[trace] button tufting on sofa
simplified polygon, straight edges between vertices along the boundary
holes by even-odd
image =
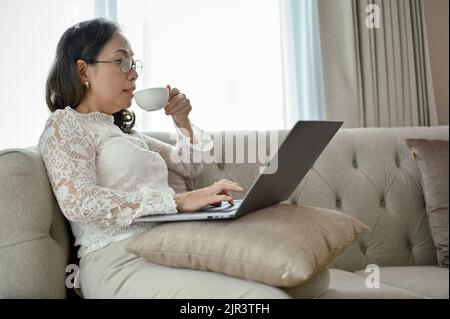
[[[380,207],[383,207],[383,209],[386,205],[384,197],[380,199]]]
[[[413,245],[409,240],[406,245],[406,247],[408,251],[412,251],[413,249]]]
[[[55,234],[55,230],[53,226],[51,225],[49,228],[49,237],[54,240],[57,241],[56,238]]]
[[[437,266],[436,252],[427,221],[424,197],[419,169],[410,154],[404,139],[414,137],[448,140],[448,126],[438,127],[341,129],[320,156],[314,165],[315,169],[308,173],[291,197],[292,204],[331,208],[355,217],[370,227],[370,231],[328,265],[330,288],[324,298],[448,298],[448,270]],[[0,218],[0,236],[4,246],[0,245],[0,296],[18,298],[60,298],[71,297],[73,290],[66,287],[66,268],[68,264],[80,265],[69,226],[58,206],[41,159],[29,150],[0,150]],[[246,189],[250,188],[259,168],[259,164],[228,163],[224,172],[225,160],[217,154],[216,162],[206,163],[204,173],[186,181],[190,190],[208,186],[215,181],[232,176]],[[371,275],[366,270],[367,264],[376,264],[380,270],[380,277],[383,281],[379,289],[367,289],[363,276]],[[170,133],[148,135],[170,143]],[[386,206],[386,196],[389,196],[389,212],[379,206]],[[360,160],[364,169],[354,171]],[[288,131],[282,131],[281,138],[287,135]],[[341,204],[345,193],[346,205]],[[39,268],[39,277],[35,274]]]
[[[364,254],[365,256],[367,249],[367,248],[363,243],[361,246],[360,244],[360,249],[363,255]]]

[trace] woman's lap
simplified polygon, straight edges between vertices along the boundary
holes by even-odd
[[[276,298],[291,298],[287,293],[280,289],[259,283],[229,276],[219,273],[167,267],[148,262],[126,251],[125,246],[132,238],[113,243],[104,248],[89,254],[80,260],[80,272],[81,288],[84,298],[160,298],[169,299],[173,298],[206,299],[214,298],[227,299],[248,298],[253,299]]]

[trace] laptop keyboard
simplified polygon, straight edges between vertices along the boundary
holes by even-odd
[[[216,212],[221,213],[228,212],[232,212],[238,209],[242,202],[242,200],[234,200],[234,205],[231,205],[227,202],[226,204],[219,207],[211,206],[207,207],[203,212],[209,212],[207,213]]]

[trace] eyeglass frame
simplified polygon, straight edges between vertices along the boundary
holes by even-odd
[[[87,61],[85,62],[89,64],[104,63],[108,63],[115,64],[119,65],[120,71],[124,73],[128,73],[129,72],[133,69],[134,70],[138,73],[139,76],[142,71],[143,67],[143,64],[141,60],[136,60],[131,58],[127,58],[123,59],[119,59],[110,61],[106,61],[96,60]],[[125,71],[122,69],[122,62],[127,60],[131,60],[131,64],[130,65],[129,70]],[[140,65],[139,68],[141,70],[137,71],[137,68],[138,66],[136,62],[139,62]]]

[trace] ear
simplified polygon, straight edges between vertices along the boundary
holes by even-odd
[[[79,77],[82,82],[83,83],[87,81],[89,81],[88,72],[88,64],[83,60],[79,60],[81,59],[77,60],[76,65],[77,72]]]

